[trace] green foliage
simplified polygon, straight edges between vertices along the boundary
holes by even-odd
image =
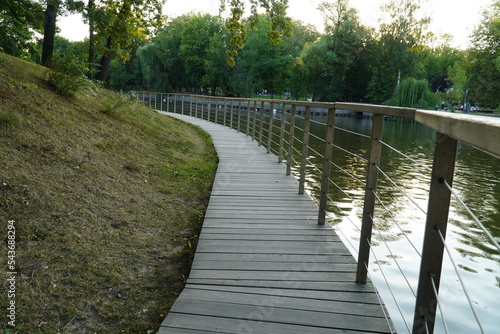
[[[371,35],[370,31],[361,24],[356,10],[350,7],[347,0],[338,0],[334,3],[322,2],[319,7],[325,18],[325,29],[327,33],[318,43],[307,49],[304,55],[304,63],[312,86],[313,98],[325,101],[359,101],[364,97],[368,80],[370,76],[365,59],[369,50]]]
[[[32,42],[35,32],[41,32],[43,25],[43,11],[40,3],[30,0],[2,0],[0,3],[0,51],[19,57],[25,57],[34,52],[35,47]]]
[[[262,18],[257,21],[256,29],[250,31],[246,43],[245,49],[243,49],[237,59],[241,64],[241,68],[247,78],[247,92],[239,92],[247,95],[252,92],[267,90],[272,94],[281,94],[286,90],[291,76],[291,71],[294,60],[292,56],[286,52],[286,41],[285,39],[275,45],[268,43],[267,34],[272,23],[268,20]]]
[[[401,83],[396,89],[393,97],[389,100],[385,102],[385,104],[394,106],[415,108],[424,109],[434,109],[439,101],[437,97],[431,93],[427,80],[417,80],[413,78],[407,78],[401,82]]]
[[[375,102],[381,102],[389,98],[393,90],[404,78],[417,75],[419,71],[421,51],[423,45],[430,40],[431,35],[427,30],[430,22],[430,18],[421,15],[422,1],[416,0],[401,1],[393,0],[382,8],[389,18],[388,22],[380,24],[379,35],[371,62],[372,71],[373,75],[368,86],[369,91],[368,94],[369,99]]]
[[[11,111],[7,111],[0,109],[0,127],[7,128],[13,128],[17,124],[19,120],[16,114]]]
[[[117,95],[112,98],[105,101],[101,102],[103,108],[102,112],[107,115],[114,116],[112,117],[117,117],[124,112],[129,108],[135,105],[136,101],[128,97],[120,95]]]
[[[268,41],[271,45],[277,45],[281,41],[283,37],[291,37],[293,32],[293,27],[292,20],[288,17],[286,13],[288,6],[288,0],[250,0],[251,8],[251,16],[249,20],[251,28],[256,27],[261,16],[258,12],[259,8],[265,9],[266,17],[270,18],[271,24],[266,36]],[[239,50],[243,49],[247,35],[247,28],[243,21],[243,15],[245,11],[245,0],[221,0],[221,12],[225,10],[229,2],[231,15],[225,24],[232,36],[230,43],[231,48],[226,51],[228,57],[227,62],[229,66],[233,67],[236,63],[235,58],[238,54]]]
[[[483,13],[483,17],[480,23],[475,30],[471,38],[472,46],[468,51],[467,60],[464,66],[469,76],[477,73],[479,74],[470,81],[468,86],[469,92],[467,100],[471,102],[475,101],[493,105],[500,104],[500,0],[495,0]]]
[[[63,54],[65,55],[54,56],[49,66],[48,75],[48,80],[53,86],[59,95],[73,97],[77,95],[77,94],[88,93],[94,94],[97,87],[95,83],[87,79],[85,75],[87,67],[85,63],[76,56],[71,54]]]

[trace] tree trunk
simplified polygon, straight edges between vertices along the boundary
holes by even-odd
[[[112,56],[108,54],[104,54],[101,59],[99,71],[96,78],[97,80],[102,82],[106,82],[107,77],[112,58]],[[112,44],[112,40],[109,36],[106,47],[108,50],[110,49]]]
[[[88,64],[89,74],[88,76],[90,80],[93,80],[94,76],[94,17],[93,19],[95,3],[94,0],[89,0],[88,6],[89,26],[89,51]]]
[[[42,66],[48,66],[51,60],[53,55],[55,35],[56,31],[57,5],[48,4],[45,12],[44,35],[43,43],[42,58]]]

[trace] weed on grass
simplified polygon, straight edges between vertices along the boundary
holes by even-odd
[[[201,223],[208,200],[217,163],[217,158],[209,136],[198,128],[158,114],[109,91],[99,90],[97,96],[64,97],[59,95],[46,80],[45,69],[0,53],[0,152],[0,233],[6,235],[8,220],[16,221],[16,327],[11,329],[11,333],[62,333],[66,334],[107,333],[155,333],[182,289],[187,278]],[[1,240],[0,266],[7,269],[8,238]],[[0,318],[7,319],[6,299],[2,298]],[[7,285],[1,284],[0,293],[6,297]],[[0,331],[7,330],[2,321]]]

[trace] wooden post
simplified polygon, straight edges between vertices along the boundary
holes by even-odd
[[[270,104],[269,115],[268,135],[267,142],[267,152],[268,154],[271,153],[272,140],[273,132],[273,122],[274,116],[273,112],[274,108],[274,102],[273,100]]]
[[[301,164],[299,182],[299,194],[304,194],[305,186],[305,180],[307,165],[307,160],[309,148],[309,139],[311,119],[311,112],[312,108],[309,104],[306,108],[305,116],[304,131],[302,150],[301,160]]]
[[[278,163],[281,163],[283,160],[283,153],[284,137],[285,129],[286,109],[286,105],[284,102],[282,105],[281,115],[280,132],[279,144],[278,155]]]
[[[226,126],[227,110],[227,104],[228,100],[226,98],[224,101],[223,119],[223,125]]]
[[[330,179],[331,163],[333,143],[334,133],[335,112],[335,108],[328,108],[327,125],[325,142],[324,161],[322,175],[320,200],[319,203],[319,208],[318,225],[324,225],[326,220],[326,215],[329,189]]]
[[[167,94],[167,111],[170,112],[170,94]]]
[[[216,100],[215,109],[215,121],[214,119],[215,124],[218,124],[218,118],[219,104],[219,100]]]
[[[208,98],[207,112],[208,110],[207,120],[210,121],[211,114],[212,108],[212,102],[211,98]]]
[[[239,100],[238,105],[238,117],[237,132],[240,132],[241,120],[241,100]]]
[[[246,111],[247,111],[246,116],[246,135],[249,136],[250,136],[250,100],[247,100],[247,104]]]
[[[160,110],[163,111],[163,95],[165,94],[161,93],[160,96]]]
[[[365,193],[362,220],[357,268],[356,282],[359,283],[366,284],[367,280],[367,268],[369,263],[370,249],[370,245],[372,233],[373,219],[376,199],[375,195],[378,181],[378,170],[377,168],[380,164],[381,146],[381,142],[383,130],[384,115],[374,115],[372,121],[371,147],[370,151],[368,171]]]
[[[177,95],[174,95],[174,113],[177,113]]]
[[[230,129],[233,129],[233,120],[234,104],[232,99],[231,101],[230,116]]]
[[[192,116],[193,116],[193,97],[194,96],[190,95],[190,111],[189,115]]]
[[[256,138],[256,129],[257,111],[257,102],[258,101],[254,100],[253,107],[253,123],[252,136],[252,140],[255,140]]]
[[[181,114],[184,115],[184,95],[182,95],[181,98]]]
[[[289,134],[289,138],[288,143],[289,141],[288,153],[287,160],[286,175],[291,175],[291,169],[293,162],[294,143],[296,114],[296,105],[292,104],[291,112],[291,116]]]
[[[444,248],[445,247],[439,234],[441,233],[445,238],[446,234],[451,194],[445,182],[452,187],[457,149],[457,140],[441,133],[437,132],[433,166],[431,178],[429,198],[419,278],[417,292],[415,308],[413,328],[412,334],[423,333],[433,333],[435,321],[437,303],[437,299],[433,290],[432,279],[434,280],[437,292],[439,288]]]
[[[263,127],[264,109],[264,102],[265,101],[261,100],[260,121],[259,131],[258,146],[260,146],[262,145],[262,139]]]

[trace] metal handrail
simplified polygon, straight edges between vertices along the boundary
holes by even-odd
[[[367,164],[368,168],[360,240],[368,241],[359,243],[358,258],[357,282],[363,283],[367,281],[373,222],[375,215],[374,211],[377,199],[377,185],[380,166],[383,126],[385,117],[403,118],[413,120],[437,131],[434,158],[431,175],[427,216],[421,260],[413,326],[413,333],[424,331],[433,332],[436,315],[443,254],[446,246],[444,242],[450,205],[450,199],[453,192],[452,186],[458,140],[464,142],[496,157],[500,157],[500,119],[485,117],[406,108],[354,103],[324,103],[282,100],[230,98],[222,98],[192,95],[153,93],[140,93],[136,95],[152,108],[164,110],[166,103],[168,111],[172,105],[175,113],[180,105],[180,112],[223,124],[249,135],[270,152],[279,152],[279,161],[287,160],[287,175],[291,170],[291,164],[295,162],[295,170],[299,170],[299,193],[304,193],[309,152],[313,151],[324,160],[323,170],[317,170],[322,174],[319,204],[318,224],[325,224],[327,205],[330,200],[328,189],[331,182],[330,178],[331,156],[335,128],[335,110],[340,109],[373,114],[370,152]],[[310,135],[311,113],[319,111],[327,115],[326,139]],[[311,150],[308,144],[311,137],[325,142],[325,154]],[[295,134],[297,127],[295,121],[299,112],[304,112],[303,120],[304,124],[300,140]],[[274,125],[275,120],[273,110],[282,115],[280,126]],[[220,105],[224,105],[222,123],[218,117]],[[291,122],[285,122],[286,112],[290,112]],[[242,117],[242,109],[246,109],[246,116]],[[279,135],[279,141],[272,139]],[[288,140],[282,138],[288,134]],[[228,121],[226,112],[230,113]],[[294,146],[298,143],[301,149]],[[274,107],[281,105],[281,109]],[[242,125],[242,120],[247,123]]]

